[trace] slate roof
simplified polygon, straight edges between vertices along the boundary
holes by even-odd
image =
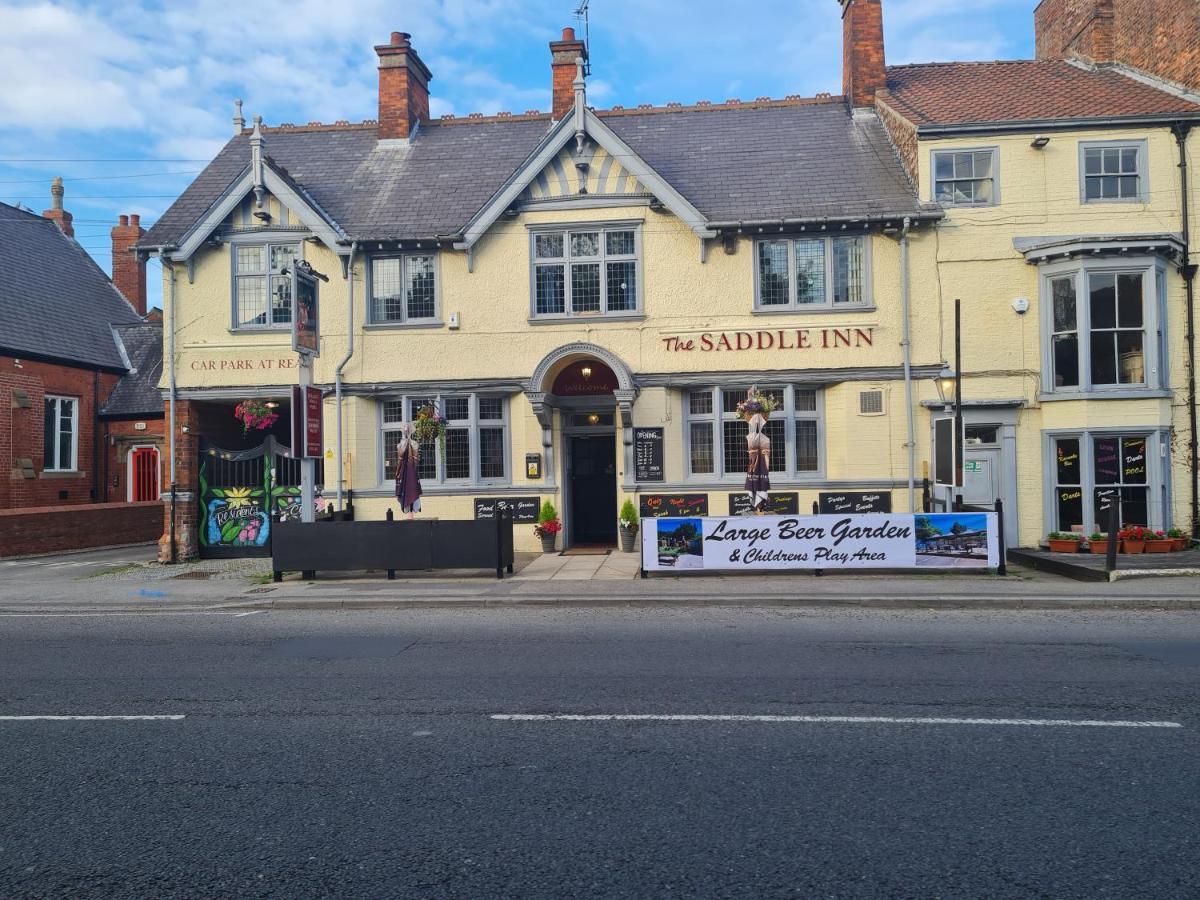
[[[711,221],[930,214],[915,197],[880,124],[872,117],[852,117],[839,98],[598,112],[598,117]],[[424,123],[410,144],[379,143],[374,124],[266,129],[264,150],[271,162],[298,183],[353,240],[394,240],[456,236],[521,165],[547,134],[551,124],[548,114]],[[142,239],[139,246],[174,245],[246,169],[250,159],[248,134],[234,137]]]
[[[163,399],[158,387],[163,365],[163,330],[161,322],[141,321],[135,324],[116,325],[112,330],[123,347],[133,370],[119,380],[100,412],[104,417],[163,416]]]
[[[1111,67],[1089,69],[1061,60],[1016,60],[1012,61],[934,63],[888,67],[884,101],[919,127],[1023,122],[1064,119],[1103,120],[1146,117],[1200,117],[1200,106],[1123,74]]]
[[[126,368],[110,326],[140,322],[139,317],[89,255],[51,221],[0,202],[0,350],[19,356],[34,356],[120,371]]]

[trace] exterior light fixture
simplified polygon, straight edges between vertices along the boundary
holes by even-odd
[[[253,217],[263,222],[270,222],[272,218],[271,214],[264,210],[257,210],[253,213]]]
[[[1032,141],[1030,146],[1039,150],[1044,149],[1049,144],[1050,140],[1049,136],[1037,135]]]
[[[600,415],[596,413],[592,413],[588,415],[587,420],[589,424],[594,426],[599,424],[600,420]]]
[[[582,377],[586,380],[590,379],[593,371],[591,367],[586,365],[581,368],[581,373]]]
[[[955,405],[957,378],[955,372],[948,365],[944,365],[942,370],[934,380],[939,397],[944,405],[948,408]]]

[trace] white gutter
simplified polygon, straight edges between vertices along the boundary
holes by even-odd
[[[902,347],[907,428],[907,453],[909,512],[917,513],[915,493],[916,451],[915,436],[915,423],[912,369],[909,269],[909,246],[908,237],[911,226],[911,218],[905,216],[900,238],[900,271],[902,314]]]
[[[343,432],[342,409],[342,382],[343,370],[354,354],[355,337],[354,324],[354,276],[353,269],[354,257],[357,247],[357,241],[351,244],[347,266],[348,291],[347,312],[348,344],[347,351],[335,370],[336,445],[336,504],[339,512],[344,511],[343,498]]]

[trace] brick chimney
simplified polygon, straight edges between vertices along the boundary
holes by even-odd
[[[65,192],[61,176],[57,176],[52,180],[51,189],[52,202],[50,209],[42,211],[43,217],[54,221],[67,237],[74,237],[74,232],[72,222],[74,216],[63,208],[63,198]]]
[[[389,44],[374,46],[379,59],[378,135],[380,139],[407,139],[413,135],[421,122],[426,122],[430,119],[428,82],[433,76],[410,44],[410,34],[393,31]]]
[[[114,285],[140,316],[146,316],[147,294],[147,283],[146,264],[131,250],[145,232],[140,225],[140,216],[136,214],[130,215],[121,214],[119,218],[119,224],[111,229],[112,253],[112,280]]]
[[[573,28],[565,27],[562,32],[561,40],[550,42],[549,46],[552,56],[551,66],[552,72],[552,116],[556,121],[571,112],[574,105],[574,88],[573,83],[576,76],[576,59],[582,57],[586,62],[587,56],[587,49],[584,42],[577,39]]]
[[[1036,55],[1040,59],[1054,59],[1072,57],[1095,63],[1110,62],[1113,57],[1113,0],[1044,0],[1035,10]]]
[[[875,93],[886,85],[885,64],[881,0],[839,0],[842,6],[843,30],[843,94],[851,108],[873,107]]]

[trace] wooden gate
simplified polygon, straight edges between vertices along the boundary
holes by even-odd
[[[160,474],[159,451],[154,447],[140,447],[133,450],[131,454],[130,477],[130,500],[134,502],[157,501],[160,496]]]

